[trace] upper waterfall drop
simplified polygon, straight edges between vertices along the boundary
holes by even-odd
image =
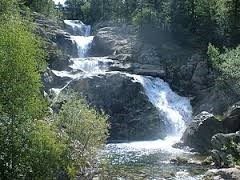
[[[91,27],[90,25],[86,25],[82,22],[78,20],[64,20],[64,23],[67,27],[71,33],[72,34],[74,34],[71,36],[71,40],[76,44],[78,52],[78,57],[86,57],[86,56],[88,52],[91,47],[91,46],[94,36],[90,36],[91,32]]]
[[[86,36],[90,36],[91,32],[91,26],[89,25],[85,25],[82,21],[78,20],[64,20],[64,24],[71,27],[71,29],[73,33],[73,35],[83,36],[88,37]]]

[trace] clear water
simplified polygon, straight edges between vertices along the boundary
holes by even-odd
[[[200,159],[203,157],[200,157],[195,154],[191,153],[186,150],[175,149],[171,145],[175,140],[175,138],[168,138],[164,140],[148,141],[127,143],[115,144],[108,144],[104,150],[101,155],[102,159],[107,162],[107,164],[104,170],[98,177],[102,177],[104,179],[114,178],[127,179],[165,179],[188,180],[195,180],[202,179],[202,174],[206,171],[206,167],[203,167],[200,163]],[[179,157],[189,160],[189,163],[183,163],[177,164],[171,163],[171,159],[175,159]]]

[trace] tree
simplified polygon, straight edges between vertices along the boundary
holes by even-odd
[[[230,89],[237,94],[240,94],[240,60],[239,62],[240,54],[240,46],[234,49],[225,49],[225,52],[221,53],[219,49],[210,44],[208,48],[208,53],[209,59],[214,69],[217,71],[218,75],[218,84],[223,86],[225,88]]]
[[[32,11],[35,11],[45,15],[49,17],[56,17],[57,12],[56,11],[56,6],[53,0],[24,0],[24,4],[29,7],[30,7]]]
[[[22,147],[24,147],[27,133],[30,128],[30,124],[34,119],[42,116],[45,108],[45,103],[40,92],[41,84],[39,64],[42,64],[43,54],[40,48],[40,45],[33,34],[29,30],[27,26],[22,22],[20,17],[11,17],[7,20],[4,20],[0,27],[0,85],[1,83],[0,92],[0,141],[1,145],[0,149],[1,157],[1,177],[13,178],[18,177],[18,173],[20,170],[23,151]]]

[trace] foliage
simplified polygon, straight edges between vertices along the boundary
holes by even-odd
[[[156,29],[173,32],[178,36],[188,33],[189,34],[193,34],[199,38],[206,47],[209,42],[222,46],[222,45],[229,46],[237,45],[240,40],[240,0],[184,0],[180,1],[176,0],[119,0],[67,0],[66,3],[65,13],[65,18],[69,19],[79,19],[87,23],[93,24],[102,21],[109,20],[119,22],[135,23],[143,29],[145,25],[154,27]]]
[[[209,59],[214,68],[219,72],[219,81],[226,86],[231,89],[238,94],[240,93],[240,68],[240,60],[239,62],[240,54],[240,46],[234,49],[225,49],[225,51],[224,53],[220,53],[219,50],[210,44],[208,49],[208,53]]]
[[[108,133],[108,128],[107,117],[104,115],[99,113],[95,110],[87,105],[83,100],[79,98],[74,94],[70,99],[68,99],[66,104],[63,105],[62,109],[56,118],[57,120],[57,125],[59,128],[65,135],[67,139],[67,143],[69,152],[69,156],[71,160],[68,168],[68,172],[72,177],[76,176],[76,172],[80,169],[80,174],[85,174],[90,168],[90,170],[94,169],[96,161],[96,156],[98,152],[102,147],[106,140]]]
[[[56,6],[53,0],[30,0],[32,1],[27,0],[23,0],[24,4],[27,6],[31,8],[31,10],[45,15],[52,18],[55,17],[56,17],[57,13],[56,8]]]
[[[41,113],[43,108],[41,106],[42,102],[40,93],[41,81],[38,67],[44,57],[39,44],[35,37],[26,27],[19,19],[11,19],[0,25],[0,82],[1,86],[0,91],[0,103],[2,107],[2,111],[6,113],[11,114],[11,116],[15,116],[28,111],[29,115],[34,117]]]
[[[147,25],[151,25],[155,26],[159,23],[158,20],[158,13],[150,8],[146,7],[141,10],[142,11],[137,11],[136,15],[133,18],[133,22],[138,25],[141,26]]]
[[[29,137],[29,146],[27,150],[26,159],[27,160],[26,164],[31,170],[25,177],[30,177],[34,179],[44,179],[49,178],[54,179],[57,175],[59,173],[63,170],[63,168],[67,163],[67,158],[64,157],[67,151],[67,146],[64,142],[63,138],[59,136],[57,128],[51,123],[46,121],[37,121],[33,125]]]

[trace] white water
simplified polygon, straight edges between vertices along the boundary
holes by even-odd
[[[85,74],[89,74],[93,75],[102,74],[109,70],[109,66],[110,64],[114,62],[113,61],[109,59],[102,57],[103,58],[96,57],[92,57],[90,58],[76,58],[72,59],[73,64],[70,67],[75,70],[80,70],[84,72]]]
[[[73,32],[77,34],[78,35],[87,37],[90,36],[91,31],[91,27],[90,25],[86,25],[82,22],[78,20],[64,20],[64,24],[65,24],[71,27]]]
[[[185,151],[171,147],[176,143],[179,142],[182,135],[186,127],[186,122],[191,121],[192,115],[192,107],[188,98],[182,97],[173,92],[167,83],[162,80],[158,78],[149,77],[137,75],[130,74],[126,74],[127,76],[132,77],[134,82],[138,82],[142,85],[144,89],[144,93],[148,96],[149,100],[159,111],[159,115],[161,119],[163,119],[167,127],[168,132],[168,136],[163,140],[159,139],[154,141],[143,141],[127,143],[113,144],[109,144],[108,147],[110,150],[115,148],[116,149],[120,149],[126,152],[137,152],[143,155],[150,154],[154,153],[159,150],[166,152],[170,152],[176,154],[182,153]]]
[[[63,5],[64,5],[64,4],[66,0],[54,0],[55,4],[58,5],[59,3]]]
[[[165,121],[167,128],[168,126],[168,132],[169,136],[171,136],[180,137],[184,131],[186,127],[186,122],[187,122],[191,121],[192,115],[192,108],[189,99],[180,96],[173,92],[167,83],[162,80],[158,78],[146,77],[138,75],[131,75],[134,79],[135,81],[141,83],[144,88],[145,92],[149,99],[152,104],[159,110],[160,116],[162,118],[164,118],[164,123]]]
[[[91,32],[91,26],[87,25],[86,25],[82,22],[78,20],[64,20],[64,24],[68,26],[70,28],[74,35],[71,36],[71,40],[76,44],[78,51],[78,57],[86,57],[87,53],[91,47],[91,46],[94,36],[90,36]]]
[[[77,45],[78,53],[78,57],[84,57],[86,56],[88,51],[91,47],[92,42],[94,37],[92,36],[87,36],[89,37],[83,36],[71,36],[71,40]]]

